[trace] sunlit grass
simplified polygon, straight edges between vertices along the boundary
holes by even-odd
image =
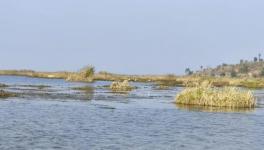
[[[208,86],[200,85],[201,86],[193,87],[188,87],[178,94],[176,98],[176,104],[193,105],[208,106],[221,107],[242,108],[250,108],[255,107],[256,101],[255,103],[255,98],[253,94],[250,90],[243,90],[239,88],[233,87],[225,87],[221,88],[213,87],[209,85]]]
[[[124,82],[120,82],[116,81],[118,82],[114,82],[110,85],[110,89],[113,91],[130,91],[134,89],[129,83],[127,80],[122,81]]]
[[[53,78],[51,79],[58,78],[65,79],[68,81],[91,82],[95,80],[112,81],[122,81],[127,80],[131,82],[153,82],[157,83],[161,87],[173,87],[177,86],[186,87],[195,87],[202,82],[206,81],[210,82],[212,86],[219,87],[224,87],[229,86],[233,87],[258,88],[264,88],[264,78],[260,78],[240,77],[236,78],[226,77],[218,77],[200,76],[196,75],[190,76],[177,76],[172,74],[162,75],[130,75],[118,74],[110,73],[105,71],[97,73],[95,73],[95,68],[91,66],[88,66],[83,68],[78,72],[38,72],[30,70],[0,70],[0,75],[12,75],[23,76],[43,78]]]
[[[94,75],[95,71],[95,68],[94,67],[89,65],[89,66],[82,68],[79,72],[75,73],[72,73],[68,74],[68,75],[66,79],[68,81],[75,81],[88,82],[92,82],[93,80]]]

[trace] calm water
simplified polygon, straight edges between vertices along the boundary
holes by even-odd
[[[263,101],[264,91],[260,90],[254,92],[258,98],[258,108],[251,110],[216,110],[208,109],[179,107],[172,103],[176,94],[182,89],[180,88],[174,88],[167,90],[156,90],[154,84],[147,84],[133,83],[138,89],[128,94],[121,94],[113,93],[103,86],[111,84],[108,82],[97,82],[90,84],[65,82],[64,80],[36,79],[37,78],[16,77],[0,76],[0,83],[4,83],[10,85],[6,90],[22,93],[20,97],[0,100],[0,150],[8,149],[12,150],[17,149],[21,150],[40,149],[61,149],[65,150],[109,149],[113,150],[124,149],[150,149],[187,150],[191,149],[242,150],[262,150],[264,147],[264,116]],[[77,91],[72,89],[72,87],[89,86],[92,90],[84,91]],[[48,85],[44,88],[39,88],[33,85]]]

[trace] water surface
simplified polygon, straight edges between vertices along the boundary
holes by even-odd
[[[113,93],[105,87],[110,82],[80,83],[74,83],[56,79],[56,80],[21,77],[0,76],[0,83],[4,83],[10,85],[6,90],[13,91],[22,93],[20,97],[0,100],[0,150],[11,149],[9,150],[18,149],[24,150],[33,149],[63,149],[67,150],[78,149],[82,150],[93,149],[109,149],[113,150],[124,149],[171,149],[190,150],[188,149],[202,150],[206,149],[227,150],[259,150],[263,149],[264,143],[264,127],[263,90],[254,91],[258,99],[258,108],[251,110],[240,110],[206,109],[177,106],[173,103],[175,95],[183,88],[177,87],[166,90],[156,90],[155,85],[150,83],[146,84],[138,83],[132,83],[139,88],[129,93]],[[88,86],[93,88],[93,90],[85,91],[72,90],[75,87],[81,86]],[[48,86],[44,88],[38,88],[39,84]]]

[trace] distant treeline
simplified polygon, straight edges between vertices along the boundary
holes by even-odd
[[[198,75],[203,76],[222,77],[264,77],[264,62],[261,56],[263,55],[259,54],[251,60],[243,60],[242,58],[238,64],[228,64],[224,63],[214,68],[209,68],[211,67],[205,68],[202,66],[199,68],[201,69],[195,72],[190,69],[191,68],[186,68],[185,72],[187,76],[188,75]]]

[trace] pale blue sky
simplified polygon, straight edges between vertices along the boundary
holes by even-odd
[[[260,52],[264,52],[264,0],[259,0],[0,0],[0,69],[31,69],[43,71],[50,71],[65,70],[74,71],[87,64],[93,64],[97,70],[105,70],[118,73],[143,74],[183,73],[186,67],[197,69],[201,65],[212,67],[222,63],[235,63],[242,59],[251,59]]]

